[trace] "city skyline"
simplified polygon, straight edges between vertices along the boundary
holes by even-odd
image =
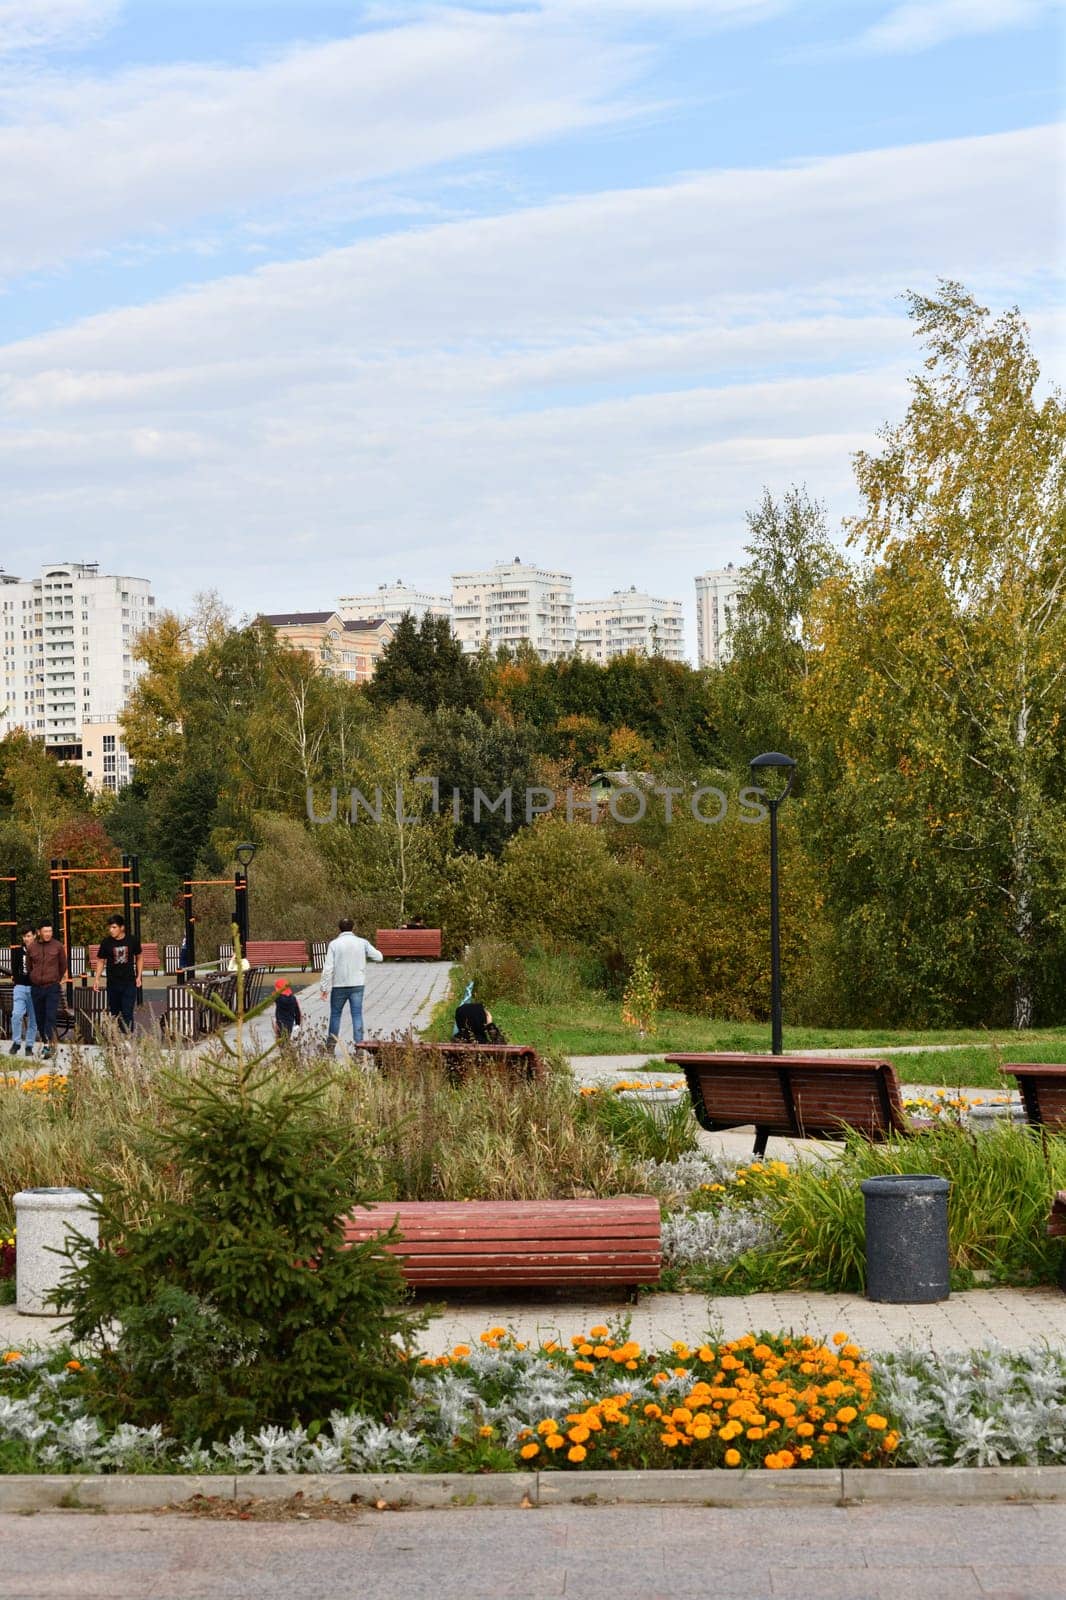
[[[957,276],[996,309],[1019,302],[1049,378],[1061,350],[1057,49],[1063,7],[1055,0],[821,0],[525,0],[521,3],[193,5],[113,0],[13,0],[0,13],[0,77],[8,110],[0,129],[8,223],[0,250],[0,453],[6,483],[2,559],[12,568],[27,545],[123,571],[147,570],[177,608],[215,587],[249,613],[320,607],[408,572],[436,591],[456,567],[482,568],[520,548],[573,575],[577,594],[609,593],[621,572],[643,592],[684,596],[690,656],[692,574],[743,560],[744,514],[797,481],[826,503],[833,531],[854,507],[850,457],[901,412],[920,360],[901,295]]]

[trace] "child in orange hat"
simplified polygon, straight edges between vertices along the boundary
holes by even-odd
[[[275,984],[275,1005],[274,1024],[275,1036],[279,1039],[291,1039],[295,1030],[302,1020],[300,1006],[287,979],[279,978]]]

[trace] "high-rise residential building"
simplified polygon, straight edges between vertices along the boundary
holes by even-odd
[[[737,598],[742,582],[741,572],[730,563],[723,569],[713,569],[696,576],[698,662],[700,666],[720,666],[729,659],[731,653],[730,636],[735,620]]]
[[[487,644],[493,652],[501,645],[515,646],[527,640],[543,660],[553,660],[574,652],[576,641],[573,586],[571,575],[526,565],[517,557],[510,563],[497,563],[487,570],[453,574],[452,581],[452,629],[470,654]]]
[[[405,613],[409,613],[418,621],[427,613],[434,616],[451,617],[451,597],[438,595],[398,580],[394,583],[380,585],[372,592],[341,597],[338,603],[338,612],[344,620],[366,620],[383,619],[395,627]]]
[[[101,573],[97,563],[57,562],[45,565],[37,577],[22,579],[0,572],[0,735],[21,727],[64,760],[81,760],[82,730],[89,721],[117,719],[144,667],[133,656],[133,642],[155,619],[155,601],[147,579]]]
[[[658,655],[670,660],[684,660],[684,627],[682,602],[656,598],[640,592],[634,586],[627,590],[618,590],[604,600],[579,600],[576,604],[576,640],[578,652],[588,659],[602,663],[624,654]]]
[[[394,634],[394,627],[382,618],[344,620],[336,610],[262,615],[258,620],[273,626],[280,640],[291,648],[301,650],[311,657],[323,673],[352,682],[366,682],[372,677],[381,653]]]

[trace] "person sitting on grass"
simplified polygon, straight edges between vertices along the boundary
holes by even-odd
[[[278,978],[275,984],[275,1002],[274,1025],[275,1036],[278,1040],[291,1039],[302,1020],[301,1009],[290,984],[285,978]]]

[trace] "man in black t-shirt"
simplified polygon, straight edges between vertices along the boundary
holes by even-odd
[[[132,1033],[137,992],[141,984],[143,960],[141,943],[136,937],[127,934],[124,916],[116,915],[109,920],[107,936],[101,941],[96,954],[93,990],[98,990],[101,977],[106,973],[107,1008],[110,1016],[117,1018],[123,1032]]]

